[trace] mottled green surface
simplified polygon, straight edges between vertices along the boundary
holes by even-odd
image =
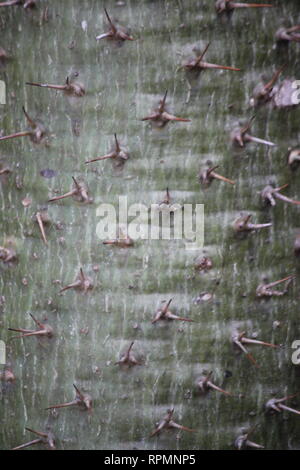
[[[14,385],[2,388],[0,407],[0,449],[8,449],[31,439],[24,426],[42,430],[51,423],[59,449],[228,449],[241,428],[259,424],[252,439],[271,449],[300,448],[300,417],[285,413],[267,418],[262,407],[273,391],[280,396],[299,391],[299,369],[291,363],[291,342],[300,338],[298,305],[299,291],[297,280],[287,296],[264,301],[255,299],[255,289],[265,275],[272,281],[299,271],[292,248],[296,228],[300,226],[298,208],[280,203],[270,211],[261,211],[258,193],[269,181],[279,185],[289,182],[288,195],[300,198],[299,173],[292,174],[286,165],[286,149],[298,142],[300,110],[282,111],[259,110],[252,134],[278,143],[272,151],[253,145],[240,155],[234,155],[228,141],[229,130],[240,120],[252,116],[248,104],[251,92],[263,72],[269,78],[276,68],[287,61],[286,75],[300,79],[299,44],[292,44],[286,53],[278,53],[274,47],[274,33],[284,20],[290,25],[299,21],[299,1],[275,1],[279,8],[260,11],[238,11],[229,26],[221,24],[216,18],[213,1],[176,0],[172,1],[127,0],[122,8],[110,0],[105,2],[113,18],[130,27],[137,40],[118,48],[104,41],[97,43],[94,37],[106,29],[101,0],[43,1],[35,11],[24,11],[20,6],[0,10],[0,43],[13,57],[0,72],[8,86],[7,106],[0,106],[2,134],[24,129],[23,103],[31,115],[40,117],[51,132],[51,147],[35,146],[26,138],[0,143],[0,160],[14,171],[0,186],[0,246],[6,238],[14,237],[20,263],[11,267],[1,264],[0,294],[6,298],[1,318],[0,338],[8,342],[9,359],[17,379]],[[102,202],[116,203],[118,195],[127,195],[130,202],[154,203],[162,200],[167,184],[176,202],[205,203],[205,250],[214,260],[214,269],[205,275],[194,274],[193,263],[197,253],[185,251],[183,242],[141,241],[128,251],[102,245],[96,235],[96,206]],[[70,199],[48,206],[53,225],[47,231],[49,246],[45,246],[31,217],[55,193],[69,190],[72,175],[85,177],[95,204],[81,207]],[[203,73],[186,105],[188,89],[185,73],[177,68],[185,57],[193,56],[192,47],[203,48],[211,40],[207,61],[243,68],[241,73],[210,71]],[[250,335],[256,331],[260,339],[286,346],[278,351],[257,347],[251,348],[261,367],[257,370],[242,356],[236,356],[229,341],[234,321]],[[173,124],[158,132],[139,120],[150,111],[168,87],[170,109],[193,122]],[[71,101],[53,90],[25,87],[25,81],[60,83],[75,69],[88,90],[85,98]],[[33,327],[28,312],[54,326],[55,338],[38,342],[35,337],[10,342],[7,327]],[[115,172],[109,160],[86,166],[83,162],[108,151],[115,131],[132,153],[122,172]],[[273,221],[273,228],[239,240],[234,238],[229,226],[241,210],[251,211],[256,222]],[[94,413],[90,416],[78,409],[65,409],[51,417],[44,407],[73,398],[73,382],[94,397]],[[208,159],[220,165],[220,172],[238,182],[235,187],[216,182],[204,193],[195,176]],[[197,433],[165,433],[151,440],[148,436],[170,405],[175,405],[175,420],[196,429]],[[174,297],[173,310],[198,321],[193,324],[150,324],[154,313],[162,301]],[[216,382],[237,394],[234,398],[212,392],[203,399],[196,394],[195,381],[202,371],[212,369]],[[95,281],[95,289],[86,296],[71,290],[58,297],[58,279],[67,284],[74,279],[81,265]],[[135,353],[144,357],[145,364],[124,372],[113,364],[132,339]],[[213,301],[196,305],[194,298],[203,291],[214,292]],[[58,171],[54,179],[44,179],[39,172],[47,167]],[[42,9],[49,4],[49,23],[40,24]],[[81,136],[73,136],[71,123],[75,118],[81,128]],[[34,201],[26,210],[21,202],[27,196]],[[16,175],[23,181],[23,189],[16,189]],[[281,321],[281,328],[273,330],[273,321]],[[225,370],[232,371],[232,377],[225,379]],[[60,232],[54,225],[62,222]],[[299,399],[291,403],[300,407]],[[67,47],[74,40],[74,49]]]

